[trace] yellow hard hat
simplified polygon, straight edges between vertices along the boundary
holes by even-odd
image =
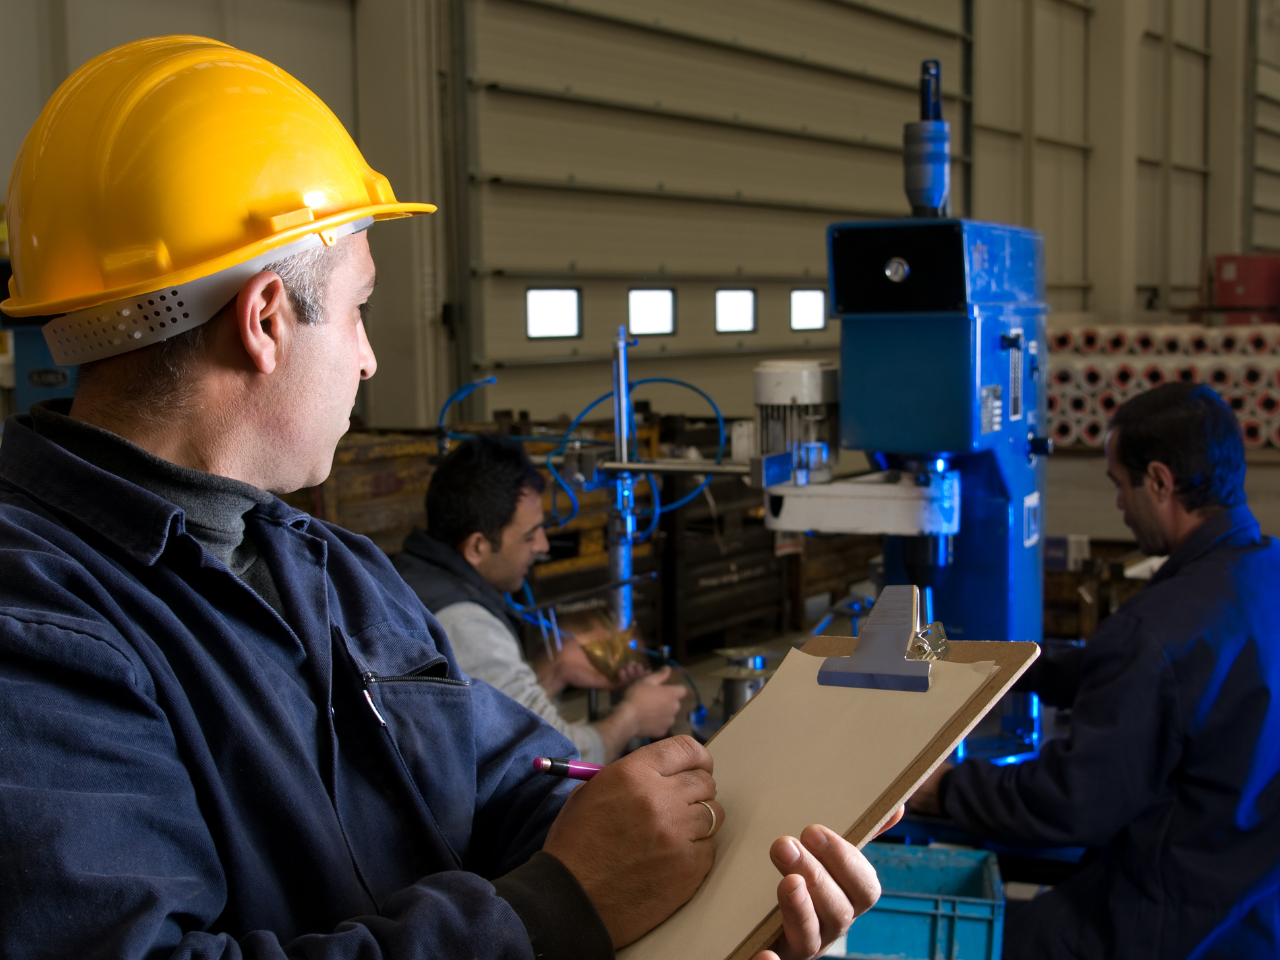
[[[434,204],[397,202],[388,180],[370,168],[339,120],[311,90],[270,62],[217,41],[188,35],[135,41],[98,56],[74,72],[54,93],[25,139],[9,180],[6,209],[13,274],[1,310],[13,317],[64,315],[45,324],[44,332],[57,363],[78,364],[150,345],[210,320],[247,278],[269,263],[366,227],[373,221],[435,212]]]

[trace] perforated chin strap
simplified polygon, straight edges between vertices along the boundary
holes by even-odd
[[[62,366],[76,365],[107,358],[152,345],[206,323],[236,294],[244,282],[267,266],[288,257],[320,247],[324,243],[318,234],[308,234],[304,238],[212,275],[136,296],[69,313],[45,323],[42,330],[55,364]],[[367,217],[326,231],[331,240],[362,231],[372,225],[373,217]]]

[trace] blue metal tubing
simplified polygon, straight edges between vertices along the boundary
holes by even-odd
[[[555,638],[557,650],[562,649],[561,635],[552,610],[550,620],[537,611],[530,615],[529,610],[535,608],[536,604],[530,587],[526,579],[521,586],[529,606],[522,605],[512,597],[510,593],[504,593],[504,599],[513,610],[518,613],[524,621],[536,626],[540,629],[548,657],[552,657],[546,629],[550,628]]]

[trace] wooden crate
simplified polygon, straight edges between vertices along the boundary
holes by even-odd
[[[437,454],[437,441],[433,432],[351,431],[339,441],[330,475],[323,484],[297,491],[282,498],[287,502],[318,517],[370,538],[379,548],[390,554],[400,550],[403,539],[415,525],[425,525],[425,495],[433,469],[432,460]]]
[[[530,580],[542,584],[555,593],[562,592],[562,587],[551,582],[560,577],[571,576],[608,568],[607,537],[608,518],[614,504],[614,492],[606,488],[576,494],[579,508],[576,518],[556,526],[552,513],[553,495],[559,516],[568,516],[572,508],[567,496],[542,465],[544,456],[558,445],[558,438],[556,442],[526,443],[526,449],[548,482],[543,494],[543,509],[548,518],[547,536],[567,546],[556,551],[553,559],[535,565],[530,574]],[[641,457],[657,457],[658,429],[654,426],[639,426],[636,432]],[[582,425],[580,430],[594,440],[613,442],[612,421],[600,421]],[[646,481],[636,483],[636,504],[641,507],[649,506],[652,498]],[[633,558],[637,560],[651,555],[652,543],[642,543],[633,548]],[[612,448],[601,447],[605,457],[612,460]]]
[[[821,594],[829,594],[833,603],[842,600],[854,584],[869,578],[871,559],[883,553],[883,538],[877,535],[807,536],[803,538],[803,551],[788,558],[789,627],[798,631],[811,627],[818,621],[806,621],[804,607],[805,599]]]
[[[1094,541],[1090,545],[1091,558],[1084,561],[1080,571],[1045,571],[1043,599],[1044,611],[1044,637],[1076,640],[1086,639],[1095,632],[1100,622],[1145,586],[1146,581],[1127,579],[1124,575],[1125,564],[1133,559],[1133,544],[1120,541]]]
[[[786,597],[783,563],[773,550],[774,535],[763,526],[763,508],[761,491],[746,487],[738,477],[715,478],[709,486],[715,506],[702,496],[672,514],[663,514],[664,625],[662,642],[673,647],[679,661],[725,646],[734,646],[776,636],[781,628]],[[663,501],[673,502],[696,487],[694,476],[671,476],[663,483]]]
[[[329,477],[319,486],[305,488],[282,497],[286,502],[315,516],[371,538],[387,554],[398,552],[404,538],[414,526],[425,526],[425,496],[439,451],[435,429],[416,431],[352,430],[339,441]],[[577,563],[538,572],[536,576],[545,577],[608,565],[603,535],[613,497],[605,490],[579,495],[581,510],[575,521],[548,531],[583,531],[581,558]],[[645,457],[657,455],[657,428],[636,431]],[[559,442],[549,434],[549,440],[524,444],[535,464]],[[588,424],[582,428],[584,435],[611,441],[611,425]],[[458,432],[497,432],[498,424],[468,424]],[[550,510],[552,480],[547,470],[541,470],[549,485],[544,495],[544,509]],[[558,498],[562,515],[568,511],[567,499],[562,491]],[[645,485],[641,483],[637,500],[643,504],[648,497]],[[566,425],[537,425],[537,429],[553,431]]]

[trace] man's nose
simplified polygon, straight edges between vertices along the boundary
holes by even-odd
[[[369,342],[362,322],[359,322],[358,329],[359,345],[361,368],[361,379],[369,379],[375,374],[377,367],[376,357]]]

